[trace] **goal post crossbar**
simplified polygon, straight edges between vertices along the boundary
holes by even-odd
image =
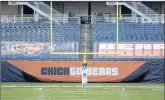
[[[68,55],[75,55],[73,54],[78,55],[115,55],[119,53],[117,52],[108,52],[110,53],[102,52],[51,52],[51,54],[54,54],[59,55],[57,54],[63,55],[61,54]]]

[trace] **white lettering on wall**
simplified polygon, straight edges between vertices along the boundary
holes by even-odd
[[[129,50],[133,50],[133,48],[134,44],[119,44],[118,47],[118,49]]]
[[[153,44],[153,49],[157,49],[155,50],[159,49],[157,50],[161,49],[164,49],[164,44]]]
[[[114,68],[112,68],[112,76],[117,76],[118,74],[118,68],[116,67]]]
[[[134,43],[134,44],[118,44],[118,49],[121,50],[119,49],[126,50],[134,50],[134,47],[136,51],[137,50],[144,50],[142,49],[147,50],[152,50],[152,45],[153,45],[153,49],[157,50],[158,49],[164,49],[164,44],[149,44],[150,43],[144,44],[138,44]],[[101,44],[100,42],[99,47],[99,49],[102,50],[102,49],[107,50],[115,50],[116,48],[116,44]],[[135,47],[134,46],[135,44]]]
[[[95,76],[97,75],[102,76],[106,76],[104,75],[109,76],[117,76],[118,74],[118,68],[117,67],[111,68],[101,68],[93,67],[95,68],[90,68],[86,69],[88,70],[88,76]],[[70,75],[81,75],[82,71],[82,69],[80,68],[70,68]]]
[[[108,50],[109,49],[114,50],[116,48],[116,44],[99,44],[99,49],[107,49]]]

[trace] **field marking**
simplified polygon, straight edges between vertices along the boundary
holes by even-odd
[[[164,86],[88,86],[85,88],[163,88],[164,90]],[[66,88],[69,87],[70,88],[71,87],[78,88],[82,88],[82,86],[0,86],[3,88],[13,88],[17,87],[20,88],[18,87],[23,88],[53,88],[66,87]]]
[[[62,98],[72,98],[73,97],[74,98],[79,97],[88,98],[90,98],[85,95],[73,96],[66,96],[62,95],[60,96],[48,96],[49,97]],[[18,96],[20,97],[16,96],[1,96],[4,97],[15,97],[19,98],[22,97],[20,98],[24,97],[28,97],[25,95],[23,96]],[[40,97],[44,97],[42,98],[48,97],[46,96],[29,96],[33,98]]]

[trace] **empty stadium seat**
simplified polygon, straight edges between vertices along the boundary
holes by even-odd
[[[50,30],[50,25],[49,23],[37,22],[28,22],[20,23],[22,22],[19,22],[15,23],[1,23],[0,32],[1,30],[1,40],[4,41],[12,41],[35,42],[50,43],[50,37],[51,39]],[[118,38],[119,42],[163,42],[164,40],[164,24],[156,23],[158,24],[138,23],[119,23],[119,28],[118,32],[119,32]],[[53,42],[68,42],[66,43],[73,42],[78,43],[80,39],[80,25],[78,24],[73,23],[59,24],[54,24],[53,22],[53,38]],[[101,23],[92,24],[92,42],[116,42],[116,23],[105,23],[101,22]],[[54,55],[47,57],[49,55],[41,55],[43,56],[38,56],[35,58],[46,59],[48,58],[53,59],[57,59],[61,60],[72,59],[77,60],[79,59],[77,55],[58,55],[54,56]],[[75,52],[71,48],[67,48],[67,51],[66,50],[66,48],[59,48],[59,52]],[[12,58],[20,58],[20,56],[9,56]],[[98,59],[102,59],[107,60],[104,58],[96,58]]]
[[[50,43],[50,37],[51,39],[50,30],[50,25],[49,23],[45,23],[37,22],[36,23],[32,22],[24,22],[22,23],[19,22],[15,23],[2,23],[0,29],[2,33],[1,36],[2,41],[19,42],[25,42],[23,43],[30,42],[37,42],[46,43]],[[61,46],[60,43],[63,42],[69,43],[74,42],[76,43],[79,42],[80,36],[80,25],[78,24],[72,23],[69,23],[65,24],[53,24],[53,34],[52,39],[53,37],[53,43],[59,43],[59,45],[56,49],[59,48],[59,51],[57,52],[77,52],[78,49],[72,48],[67,47],[67,45],[64,45],[68,48],[61,48],[59,47]],[[6,56],[6,58],[21,59],[49,59],[64,60],[68,59],[69,60],[73,59],[74,60],[78,59],[78,56],[76,55],[52,55],[48,54],[50,55],[44,55],[40,56],[40,55],[29,57],[28,55],[27,57],[23,56],[14,55]]]
[[[163,40],[162,36],[164,35],[164,31],[163,30],[164,24],[159,24],[161,23],[156,24],[144,23],[119,23],[119,42],[133,42],[131,41],[138,42],[146,42],[159,41],[163,41]],[[116,24],[114,23],[97,23],[92,25],[92,29],[93,41],[100,41],[115,42],[116,38]],[[106,40],[105,38],[101,40],[102,37],[106,37]],[[155,36],[160,36],[156,38]],[[112,37],[114,38],[109,38]]]

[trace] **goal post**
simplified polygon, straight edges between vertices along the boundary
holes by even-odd
[[[87,55],[85,53],[83,56],[82,70],[82,86],[85,87],[86,87],[88,83],[87,74],[88,76],[88,72],[87,65],[88,67],[86,59]]]
[[[117,3],[116,8],[116,43],[115,52],[53,52],[52,48],[53,49],[54,48],[53,45],[53,18],[52,9],[53,9],[52,5],[52,1],[50,1],[50,37],[51,35],[50,40],[51,38],[50,43],[50,47],[51,45],[50,50],[50,54],[55,55],[81,55],[83,56],[82,67],[82,86],[85,87],[86,87],[88,82],[87,77],[87,70],[88,72],[87,67],[88,69],[87,60],[87,56],[90,55],[117,55],[118,53],[118,41],[119,27],[119,23],[118,18],[119,20],[118,16],[119,17],[118,15],[119,11],[118,12],[119,8],[118,5],[118,1],[116,0]]]

